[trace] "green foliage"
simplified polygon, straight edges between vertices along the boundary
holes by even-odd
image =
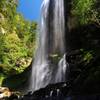
[[[86,64],[90,63],[90,61],[94,58],[93,54],[94,56],[94,52],[93,51],[83,50],[85,49],[80,49],[81,53],[82,51],[82,56],[83,62],[84,60]]]
[[[5,78],[6,77],[2,74],[0,74],[0,87],[2,84],[2,82]]]
[[[79,24],[86,24],[91,22],[91,18],[93,17],[94,5],[95,7],[96,0],[73,0],[73,3],[72,14],[77,17],[77,20]]]
[[[87,62],[88,64],[93,57],[93,55],[89,52],[85,53],[85,54],[83,58],[83,60]]]
[[[36,34],[37,24],[36,22],[32,22],[25,20],[23,16],[19,13],[18,14],[16,10],[18,2],[17,0],[0,0],[0,64],[0,69],[2,69],[2,73],[1,71],[0,73],[7,75],[16,74],[18,74],[22,72],[28,67],[31,62],[35,49],[36,45]],[[1,79],[1,75],[0,77]]]
[[[11,66],[13,69],[15,65],[16,68],[16,61],[20,58],[27,57],[27,49],[25,48],[26,47],[22,45],[24,44],[22,44],[20,39],[18,38],[17,34],[13,33],[14,34],[9,34],[5,36],[5,39],[3,44],[4,44],[0,51],[3,51],[3,53],[1,53],[2,57],[1,58],[1,62],[7,66]]]

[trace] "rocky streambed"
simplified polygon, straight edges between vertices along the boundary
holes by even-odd
[[[83,93],[83,94],[76,92],[75,94],[75,92],[72,88],[72,84],[71,86],[70,82],[65,83],[64,81],[63,83],[51,84],[45,87],[46,88],[41,88],[41,89],[34,92],[31,92],[31,91],[26,94],[22,95],[21,93],[17,92],[9,92],[11,91],[7,88],[2,88],[2,89],[0,88],[2,91],[0,91],[0,94],[1,92],[0,97],[2,93],[3,94],[5,94],[4,97],[3,96],[0,100],[100,100],[100,94],[96,93],[92,94],[87,94]]]

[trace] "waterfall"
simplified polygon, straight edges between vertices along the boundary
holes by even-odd
[[[64,0],[43,0],[43,2],[41,6],[41,13],[40,28],[39,41],[38,48],[36,54],[35,59],[33,63],[32,69],[32,73],[30,83],[30,88],[33,91],[46,86],[47,85],[51,83],[63,82],[66,81],[66,70],[68,70],[68,62],[67,64],[65,57],[66,59],[65,48],[66,50],[65,39],[65,26],[64,9]]]

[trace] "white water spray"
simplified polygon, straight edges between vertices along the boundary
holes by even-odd
[[[66,48],[65,41],[65,26],[64,9],[64,0],[43,0],[43,2],[41,8],[41,13],[40,30],[39,45],[35,58],[32,68],[32,73],[30,83],[30,89],[33,91],[46,86],[47,85],[51,83],[64,82],[66,79],[66,71],[68,67],[69,67],[67,61],[66,63],[65,46]]]

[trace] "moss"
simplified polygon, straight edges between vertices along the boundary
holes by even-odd
[[[50,56],[49,56],[51,60],[54,64],[58,64],[58,62],[61,58],[60,54],[56,53],[57,54],[50,54]]]
[[[4,79],[6,78],[5,75],[4,76],[1,72],[0,74],[0,86],[1,86]]]
[[[88,64],[89,62],[93,57],[93,55],[89,52],[88,52],[84,55],[83,60],[86,61]]]
[[[23,84],[26,80],[26,78],[24,77],[20,77],[16,75],[15,77],[9,77],[2,80],[2,86],[6,86],[10,88],[17,88]]]
[[[90,63],[90,62],[94,57],[94,53],[91,49],[91,52],[90,50],[80,49],[80,50],[82,54],[81,53],[82,59],[86,64]]]

